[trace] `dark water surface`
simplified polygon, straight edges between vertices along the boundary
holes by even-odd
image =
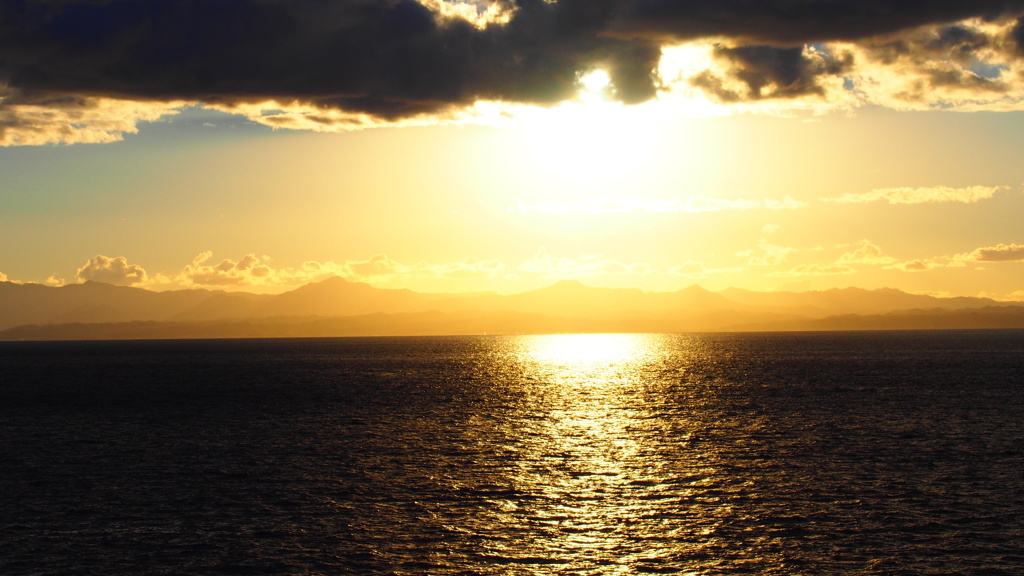
[[[787,334],[607,335],[156,342],[0,343],[0,574],[952,574],[1024,574],[1024,331]]]

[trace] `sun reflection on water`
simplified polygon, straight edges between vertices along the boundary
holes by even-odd
[[[525,528],[539,537],[505,551],[507,555],[558,558],[565,562],[559,572],[612,574],[629,573],[638,565],[666,569],[664,551],[652,550],[646,539],[653,534],[644,529],[657,525],[665,533],[660,521],[665,463],[660,459],[658,447],[650,442],[663,434],[658,428],[656,389],[651,389],[651,374],[659,374],[666,346],[658,336],[637,334],[572,334],[517,337],[511,344],[513,357],[521,372],[521,398],[516,465],[509,467],[509,483],[541,496],[520,503],[521,508],[505,520],[525,522]],[[606,564],[609,557],[618,558],[617,566]]]
[[[554,334],[523,337],[521,358],[541,369],[575,370],[589,370],[598,366],[609,367],[639,360],[650,353],[651,343],[648,336],[640,334]]]

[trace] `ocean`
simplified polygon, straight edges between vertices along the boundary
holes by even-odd
[[[1024,338],[1022,330],[739,334],[642,334],[179,341],[0,343],[0,575],[117,574],[617,574],[766,575],[1019,574],[1024,570]]]

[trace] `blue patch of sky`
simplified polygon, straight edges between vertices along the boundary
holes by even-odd
[[[991,80],[1000,78],[1003,72],[1010,68],[1004,64],[993,64],[975,59],[967,68],[967,69],[983,78]]]
[[[168,115],[151,122],[143,122],[138,125],[138,134],[125,135],[126,139],[138,140],[151,139],[173,142],[185,138],[189,139],[222,138],[232,139],[270,133],[271,129],[250,120],[241,115],[228,113],[199,106],[188,106],[179,110],[176,114]]]

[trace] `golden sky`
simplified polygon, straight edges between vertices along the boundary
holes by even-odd
[[[334,4],[227,1],[215,15],[199,0],[44,2],[0,12],[0,280],[57,284],[95,280],[159,290],[196,287],[278,292],[335,275],[380,286],[439,292],[524,291],[571,277],[592,285],[672,290],[688,286],[802,290],[851,286],[1024,300],[1024,162],[1024,9],[1012,3],[950,2],[926,10],[888,1],[858,11],[854,2],[787,3],[594,1],[520,2],[366,1]],[[158,21],[138,15],[164,9]]]

